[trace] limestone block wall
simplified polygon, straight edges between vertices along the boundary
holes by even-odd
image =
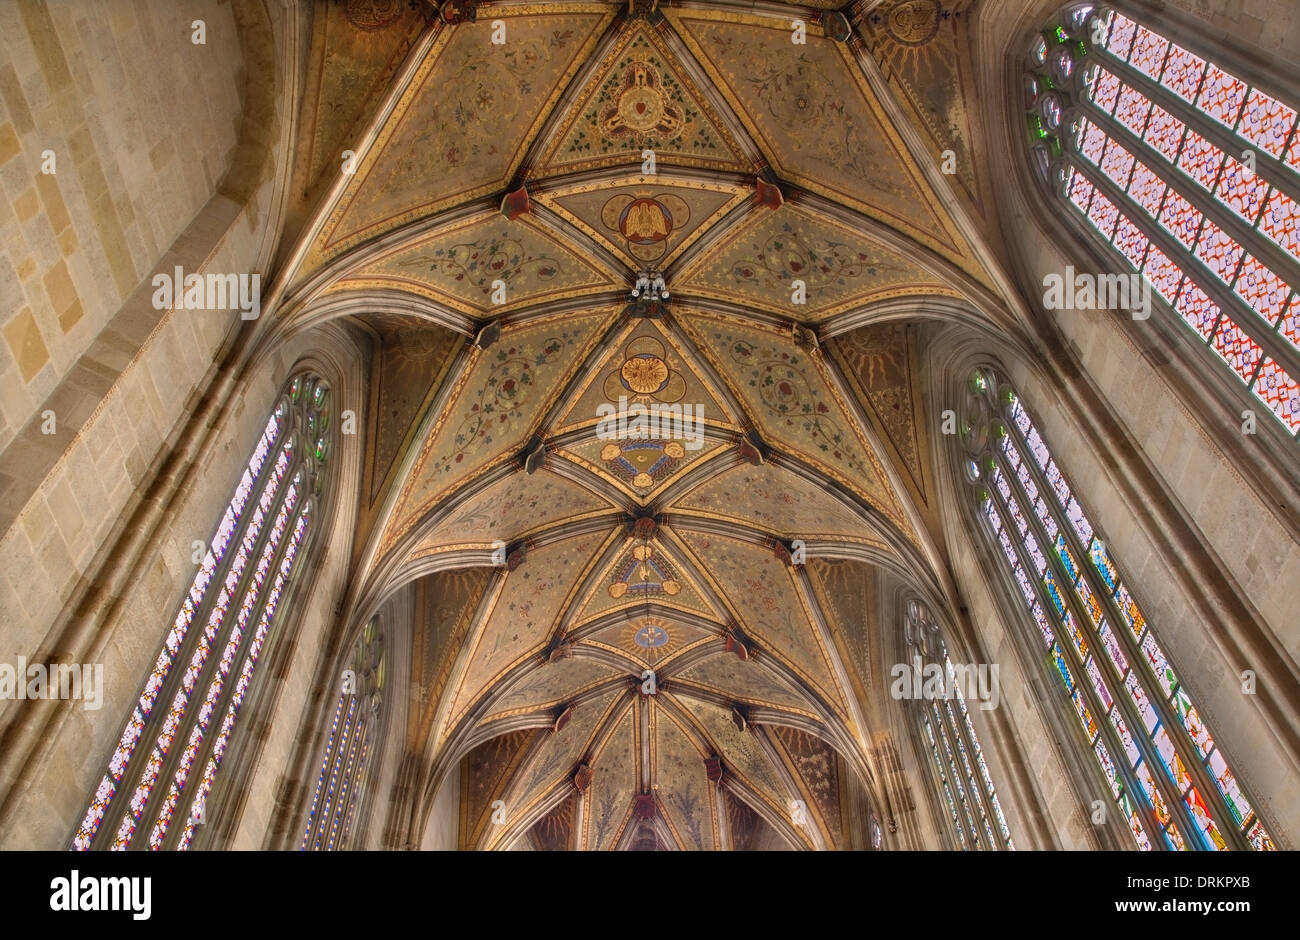
[[[63,379],[161,256],[210,200],[231,161],[240,131],[243,57],[230,3],[216,0],[95,0],[73,3],[57,0],[24,0],[0,5],[4,53],[0,58],[0,296],[4,297],[0,335],[0,450],[6,446]],[[205,44],[193,44],[191,23],[201,18],[206,25]],[[41,173],[44,151],[53,152],[56,173]]]

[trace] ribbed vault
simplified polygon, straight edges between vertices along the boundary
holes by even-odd
[[[644,848],[843,847],[848,836],[840,799],[846,776],[880,796],[860,662],[852,661],[875,623],[845,617],[811,559],[849,558],[886,568],[928,592],[940,589],[925,431],[915,374],[920,330],[904,321],[936,303],[976,322],[1005,320],[974,222],[981,184],[967,166],[952,186],[935,164],[945,145],[969,148],[970,118],[933,51],[964,42],[964,25],[925,2],[870,4],[842,15],[821,4],[553,2],[445,5],[422,26],[404,14],[312,62],[317,88],[341,88],[348,67],[372,84],[368,102],[341,94],[346,116],[306,107],[303,128],[315,147],[300,190],[321,194],[286,262],[280,332],[294,332],[326,318],[347,317],[370,335],[373,351],[362,546],[349,602],[359,620],[405,589],[419,597],[407,751],[420,756],[423,812],[448,774],[463,774],[461,833],[466,848]],[[689,420],[636,433],[602,420],[616,409],[688,409]],[[930,126],[915,111],[930,82],[946,90],[950,121]],[[663,273],[668,301],[628,300],[640,271]],[[329,29],[347,29],[331,6]]]

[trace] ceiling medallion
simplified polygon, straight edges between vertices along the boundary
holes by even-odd
[[[905,45],[921,45],[932,39],[939,30],[941,12],[939,0],[903,0],[885,13],[885,27],[888,34],[893,40]]]
[[[633,639],[638,646],[647,649],[657,649],[667,645],[670,639],[670,635],[665,627],[655,623],[648,622],[636,629]]]
[[[405,0],[347,0],[344,14],[351,25],[362,31],[376,31],[391,25],[401,14]]]
[[[654,262],[663,257],[668,248],[668,240],[673,231],[679,229],[689,221],[691,211],[683,198],[671,193],[639,193],[634,196],[623,192],[610,198],[601,209],[601,223],[609,235],[616,234],[629,255],[643,262]],[[663,293],[666,299],[667,292],[665,287]]]
[[[640,336],[628,343],[624,350],[624,359],[617,369],[607,376],[603,388],[605,396],[610,402],[618,402],[621,397],[648,400],[652,399],[664,403],[676,403],[686,394],[686,384],[684,378],[667,364],[665,347],[652,336]]]
[[[631,439],[621,442],[608,444],[601,450],[600,458],[612,474],[639,489],[648,489],[661,479],[673,473],[685,455],[685,448],[680,441],[663,441]]]
[[[647,544],[638,544],[624,560],[614,568],[611,581],[607,589],[610,597],[617,599],[627,596],[646,598],[662,595],[674,596],[681,592],[681,585],[672,566],[661,556],[656,556],[652,547]]]
[[[624,70],[616,100],[600,114],[599,127],[604,137],[610,141],[651,136],[671,138],[681,130],[686,118],[681,107],[667,98],[663,91],[663,79],[659,71],[647,57],[636,57]]]

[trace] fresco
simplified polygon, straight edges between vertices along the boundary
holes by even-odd
[[[443,32],[383,128],[371,152],[358,165],[349,188],[326,222],[323,249],[333,255],[363,240],[451,204],[503,188],[527,143],[539,130],[548,102],[569,78],[590,49],[612,10],[595,5],[566,15],[524,15],[507,19],[508,43],[493,45],[490,22],[465,23]]]
[[[700,562],[703,569],[739,615],[744,632],[755,639],[767,652],[784,662],[819,691],[826,700],[842,709],[843,705],[827,652],[814,632],[785,564],[760,547],[721,536],[684,531],[677,534]]]
[[[381,344],[374,358],[375,395],[370,474],[370,496],[372,503],[376,500],[413,425],[423,413],[431,394],[444,377],[444,371],[464,339],[451,331],[410,318],[383,317],[372,321],[381,334]]]
[[[648,267],[666,268],[686,248],[733,207],[752,197],[752,190],[718,183],[686,182],[671,184],[664,180],[642,177],[639,181],[612,187],[608,181],[586,183],[564,193],[539,195],[538,201],[546,205],[619,256],[633,271]]]
[[[720,241],[693,261],[673,284],[680,294],[705,296],[723,300],[743,299],[765,309],[807,321],[816,321],[869,303],[906,295],[955,294],[941,280],[899,254],[865,237],[861,232],[796,206],[783,206],[777,210],[755,209]],[[796,280],[804,285],[805,302],[799,306],[793,302]]]
[[[538,176],[623,163],[641,163],[643,149],[654,149],[658,161],[721,168],[741,168],[745,163],[738,148],[718,118],[703,104],[696,88],[675,64],[676,58],[651,30],[637,24],[606,57],[607,65],[594,77],[551,146],[539,162]]]
[[[451,724],[458,720],[490,684],[525,657],[542,649],[552,636],[571,589],[591,560],[597,548],[606,536],[600,533],[574,537],[533,550],[522,567],[506,574],[494,607],[469,649],[465,674],[458,687],[451,712]]]
[[[443,494],[460,485],[486,466],[522,447],[545,408],[563,389],[566,377],[583,358],[606,321],[606,313],[565,314],[531,322],[514,330],[506,330],[493,346],[479,354],[462,378],[453,405],[438,416],[436,425],[423,443],[411,474],[404,487],[385,538],[385,547],[411,527]]]
[[[497,540],[509,543],[527,533],[545,529],[563,520],[601,512],[612,512],[614,507],[588,489],[544,468],[533,475],[517,473],[490,485],[458,507],[413,549],[407,560],[425,557],[447,546],[466,545],[486,546]]]
[[[488,722],[514,714],[538,711],[576,697],[581,692],[619,673],[608,665],[583,657],[570,657],[545,664],[514,682],[503,697],[493,705],[490,713],[484,720]]]
[[[690,490],[673,507],[678,510],[692,510],[713,518],[728,519],[788,539],[831,539],[881,545],[881,540],[868,523],[837,498],[816,487],[812,487],[789,471],[769,463],[759,466],[743,463],[727,469]]]
[[[686,327],[700,346],[706,350],[718,369],[729,377],[766,438],[824,468],[831,476],[862,495],[903,531],[910,531],[880,463],[827,380],[817,359],[794,344],[787,332],[771,327],[746,324],[738,318],[702,316],[692,319]]]
[[[898,137],[848,48],[809,32],[805,45],[792,46],[789,30],[743,22],[741,16],[664,11],[770,159],[778,175],[851,205],[909,234],[972,271],[977,270],[965,246]]]
[[[526,216],[512,221],[495,211],[407,245],[350,273],[339,283],[339,288],[373,287],[403,290],[427,297],[472,316],[497,315],[522,306],[620,287],[622,276],[598,267]]]
[[[694,664],[679,673],[674,673],[673,678],[688,681],[704,688],[717,690],[735,701],[758,704],[787,710],[812,717],[816,717],[806,699],[780,679],[767,670],[751,662],[744,662],[731,653],[720,653]]]
[[[692,850],[714,849],[712,802],[702,754],[668,711],[653,704],[652,709],[652,722],[654,729],[654,773],[652,780],[657,787],[655,794],[660,808],[683,847]]]
[[[975,167],[973,130],[977,123],[978,108],[975,104],[974,77],[968,73],[970,52],[965,0],[888,0],[863,18],[862,33],[871,52],[896,93],[926,137],[937,164],[942,165],[945,151],[952,151],[952,176],[978,210],[982,203]]]
[[[886,323],[863,328],[835,337],[827,344],[842,364],[844,373],[857,392],[859,399],[875,417],[919,494],[924,499],[926,493],[924,463],[914,400],[917,396],[913,387],[911,341],[906,325]]]
[[[616,844],[624,823],[631,809],[634,795],[640,788],[637,756],[639,752],[639,730],[635,722],[635,710],[629,707],[605,746],[596,756],[593,764],[594,776],[591,790],[586,798],[587,829],[583,848],[601,850],[610,849]]]

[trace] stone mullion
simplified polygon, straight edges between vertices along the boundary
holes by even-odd
[[[1222,799],[1218,789],[1199,756],[1199,752],[1176,715],[1172,715],[1169,699],[1147,673],[1144,655],[1111,593],[1101,583],[1090,555],[1070,524],[1046,476],[1038,466],[1018,426],[1009,417],[1005,424],[1021,454],[1021,459],[1044,498],[1078,566],[1080,575],[1103,608],[1111,627],[1111,634],[1128,659],[1129,668],[1155,709],[1166,732],[1204,799],[1207,786],[1210,796],[1207,805],[1213,805],[1213,817],[1223,832],[1225,822],[1236,838],[1228,837],[1237,849],[1249,849],[1248,845]],[[1156,754],[1154,764],[1147,758],[1153,779],[1169,785],[1161,790],[1172,790],[1178,785],[1169,779],[1163,760]],[[1109,677],[1118,673],[1108,655],[1096,656],[1094,648],[1094,659]],[[1090,641],[1100,643],[1098,629],[1085,609],[1083,618]],[[1177,815],[1188,817],[1198,840],[1202,837],[1179,792],[1175,803],[1184,811]],[[1136,727],[1141,729],[1134,739],[1152,740],[1139,714]],[[1068,592],[1074,608],[1084,607],[1072,582]],[[1135,707],[1121,680],[1119,684],[1124,703]],[[1145,629],[1155,635],[1151,622],[1147,621]],[[1079,501],[1078,494],[1071,488],[1072,495]]]
[[[1106,49],[1089,45],[1089,52],[1098,55],[1099,62],[1127,84],[1141,91],[1145,97],[1196,131],[1226,154],[1239,160],[1244,149],[1256,152],[1256,174],[1295,200],[1300,201],[1300,180],[1292,169],[1266,150],[1243,136],[1239,136],[1234,128],[1241,125],[1247,106],[1243,101],[1242,110],[1233,129],[1229,129],[1201,110],[1198,106],[1187,101],[1128,63],[1117,58]],[[1246,99],[1256,86],[1247,81]],[[1288,136],[1288,142],[1293,139],[1296,132],[1294,122]],[[1200,56],[1213,63],[1212,57]]]
[[[1136,775],[1116,730],[1107,717],[1109,710],[1103,707],[1072,640],[1067,639],[1063,622],[1041,583],[1042,577],[1020,541],[1021,536],[1001,495],[991,481],[987,481],[989,494],[1024,568],[1037,582],[1034,587],[1044,614],[1052,624],[1055,642],[1074,675],[1076,684],[1090,711],[1098,728],[1097,734],[1105,741],[1125,788],[1155,847],[1163,847],[1163,830]],[[1035,529],[1036,518],[1022,507],[1022,515],[1042,547],[1045,535],[1040,525]],[[1090,764],[1101,771],[1094,748],[1094,741],[1086,741]],[[1056,666],[1050,662],[1050,647],[1041,654],[1049,659],[1046,664],[1052,674],[1057,672]],[[1053,570],[1050,552],[1043,551],[1049,570]],[[1061,682],[1060,675],[1049,675],[1054,686]],[[1103,776],[1105,793],[1111,793],[1111,784]],[[1111,805],[1118,808],[1118,800],[1113,795],[1107,798]],[[1112,693],[1112,698],[1118,708],[1121,698]],[[1075,709],[1066,692],[1067,708]],[[994,540],[994,548],[1000,553],[1003,547]],[[1079,723],[1077,714],[1071,723],[1078,729]],[[1005,478],[1007,465],[999,463]],[[1129,830],[1129,820],[1124,818],[1124,829]],[[1068,596],[1063,591],[1062,595],[1068,604]],[[1129,832],[1128,837],[1132,843],[1133,835]]]
[[[1195,284],[1220,307],[1220,320],[1226,313],[1260,346],[1264,354],[1281,364],[1291,376],[1300,375],[1300,352],[1276,334],[1275,327],[1227,286],[1189,249],[1146,217],[1144,210],[1126,214]],[[1115,204],[1131,209],[1135,204],[1102,171],[1087,160],[1071,154],[1070,165]],[[1104,242],[1106,249],[1126,265],[1133,266],[1128,258],[1094,228],[1086,217],[1089,233]],[[1212,345],[1214,333],[1212,329],[1209,339],[1197,336],[1200,343],[1207,346]],[[1174,315],[1188,329],[1192,328],[1175,309]],[[1079,211],[1075,205],[1063,196],[1072,212]],[[1238,272],[1244,260],[1237,263]],[[1238,374],[1225,364],[1234,376]]]
[[[988,790],[976,759],[975,741],[972,727],[963,720],[961,707],[952,707],[952,712],[947,722],[953,735],[965,744],[965,764],[969,769],[969,778],[975,782],[979,801],[996,843],[992,848],[999,851],[1007,847],[998,822],[998,817],[992,805],[992,795]],[[952,699],[948,699],[946,707],[940,710],[946,714]],[[941,664],[946,670],[947,662]]]
[[[1121,144],[1167,185],[1173,187],[1208,219],[1234,238],[1237,243],[1280,275],[1290,285],[1300,284],[1300,263],[1255,227],[1267,207],[1262,201],[1253,223],[1248,224],[1211,193],[1203,190],[1198,183],[1118,120],[1089,102],[1083,113],[1109,136]],[[1135,202],[1095,165],[1081,155],[1072,163],[1085,165],[1091,170],[1088,177],[1101,176],[1111,191],[1120,194],[1120,204],[1139,211],[1125,212],[1150,238],[1150,229],[1159,228]],[[1262,322],[1268,321],[1229,289],[1229,296]],[[1200,261],[1191,250],[1169,235],[1167,241],[1176,243],[1180,252]],[[1077,152],[1077,145],[1072,145],[1072,155]],[[1207,270],[1208,274],[1217,281],[1217,276]],[[1221,179],[1222,169],[1216,183]]]
[[[367,714],[365,697],[360,700],[360,710],[357,721],[357,732],[353,737],[344,766],[344,770],[339,797],[336,803],[330,828],[338,827],[338,832],[331,846],[327,840],[327,850],[340,850],[343,846],[346,820],[357,802],[357,786],[363,771],[373,727],[372,716]]]
[[[955,740],[950,732],[949,725],[937,700],[928,700],[931,722],[937,722],[936,732],[956,783],[960,784],[961,793],[966,795],[959,801],[968,826],[968,834],[972,836],[972,841],[976,850],[996,850],[996,845],[986,846],[987,837],[981,826],[980,812],[982,808],[978,792],[972,797],[970,793],[970,780],[963,774],[964,766]]]
[[[262,497],[273,481],[276,462],[286,443],[294,437],[291,409],[282,420],[282,426],[264,461],[258,483],[249,493],[240,522],[230,536],[226,555],[216,568],[201,601],[196,608],[184,640],[176,652],[166,679],[159,691],[151,714],[145,721],[131,758],[125,768],[92,844],[95,849],[110,848],[123,818],[130,812],[130,801],[138,787],[172,702],[182,686],[184,675],[205,630],[213,609]],[[295,464],[291,461],[274,499],[263,519],[262,528],[249,553],[246,570],[231,595],[231,605],[211,645],[207,660],[195,684],[195,690],[205,689],[214,654],[228,633],[235,602],[242,596],[268,529],[273,523]],[[155,808],[159,789],[164,788],[169,760],[186,737],[192,712],[189,699],[183,717],[131,838],[133,849],[143,827],[151,828],[150,817]],[[164,645],[171,628],[170,624],[164,634]],[[184,596],[176,609],[178,614],[184,603]],[[132,710],[138,705],[139,696],[132,703]],[[231,503],[227,500],[221,519]]]
[[[304,472],[294,508],[288,516],[280,541],[272,555],[258,598],[251,610],[241,639],[203,735],[203,739],[188,772],[165,837],[164,848],[175,849],[189,813],[184,809],[193,805],[193,797],[230,702],[249,648],[303,508],[310,499],[310,473]],[[209,685],[216,676],[222,653],[237,620],[231,619],[215,642],[189,705],[182,728],[163,764],[163,768],[145,813],[156,815],[177,768],[191,732],[197,725],[196,716]],[[269,541],[275,520],[283,505],[294,476],[300,469],[305,471],[306,453],[301,451],[287,469],[283,482],[256,542],[239,591],[233,600],[227,618],[238,618],[239,602],[246,594],[253,582],[258,560]],[[278,606],[276,616],[281,617],[285,610]],[[304,441],[300,446],[305,449],[312,445]],[[299,553],[305,548],[306,534]]]
[[[358,705],[354,696],[343,710],[338,736],[328,754],[328,758],[324,765],[321,802],[318,814],[303,845],[306,851],[324,850],[327,837],[326,821],[333,817],[341,792],[341,779],[333,794],[330,793],[329,784],[331,778],[343,768],[348,746],[356,730],[356,716],[350,713],[350,706]]]
[[[1093,660],[1111,692],[1114,704],[1127,724],[1134,742],[1144,759],[1153,782],[1165,800],[1186,841],[1188,837],[1186,826],[1193,826],[1191,838],[1200,841],[1199,831],[1174,784],[1165,774],[1162,761],[1118,670],[1105,651],[1096,626],[1057,552],[1054,539],[1048,539],[1046,530],[1034,510],[1023,485],[1011,470],[1009,463],[999,448],[998,457],[1003,473],[1021,500],[1027,522],[1045,550],[1049,568],[1054,572],[1061,596],[1088,642]],[[1021,461],[1033,479],[1061,533],[1067,533],[1070,525],[1055,498],[1055,492],[1021,437],[1013,437],[1021,452]],[[1013,421],[1008,418],[1003,422],[1008,434],[1015,435],[1019,428],[1012,430]],[[1077,547],[1071,544],[1069,534],[1064,534],[1068,546],[1075,549],[1076,565],[1079,557]],[[1146,683],[1141,684],[1149,699],[1156,701]],[[1080,577],[1087,578],[1089,573],[1080,565]],[[1127,752],[1121,747],[1124,761],[1128,761]],[[1088,583],[1096,596],[1096,584]],[[1134,668],[1130,654],[1130,671]],[[1112,636],[1119,632],[1112,627]]]
[[[967,850],[967,844],[955,836],[953,827],[961,827],[960,811],[956,809],[956,800],[950,786],[947,793],[952,797],[952,804],[945,795],[941,759],[932,751],[929,739],[924,730],[924,712],[918,708],[908,708],[911,727],[911,733],[922,758],[923,772],[930,780],[930,788],[938,801],[945,824],[945,834],[955,850]]]

